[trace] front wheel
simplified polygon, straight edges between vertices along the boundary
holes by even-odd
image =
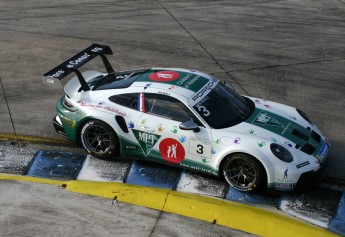
[[[102,158],[107,158],[111,156],[115,156],[118,152],[119,148],[118,143],[118,139],[115,133],[111,127],[107,124],[101,121],[97,120],[93,120],[85,123],[82,127],[80,135],[80,139],[84,148],[91,154],[97,157]]]
[[[240,153],[236,153],[238,154],[233,154],[228,157],[225,161],[222,167],[224,176],[227,182],[232,186],[237,189],[241,191],[263,190],[267,184],[266,183],[266,174],[264,169],[260,162],[251,156],[246,154]]]

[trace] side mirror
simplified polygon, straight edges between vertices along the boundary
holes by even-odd
[[[231,90],[235,91],[235,88],[229,83],[225,81],[224,80],[224,85],[231,89]]]
[[[193,130],[193,132],[199,132],[200,130],[199,126],[194,122],[191,120],[189,121],[187,121],[180,124],[179,127],[182,130]]]

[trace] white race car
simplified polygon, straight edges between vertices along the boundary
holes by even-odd
[[[65,94],[57,104],[57,115],[54,119],[55,130],[69,139],[82,144],[89,153],[97,157],[125,157],[143,159],[224,177],[230,185],[242,191],[271,188],[282,190],[293,190],[297,184],[312,181],[324,175],[327,166],[326,161],[330,146],[325,138],[318,129],[302,111],[292,107],[265,100],[237,94],[230,84],[220,82],[212,76],[198,71],[175,68],[154,68],[115,72],[104,55],[113,53],[108,46],[94,44],[45,74],[43,80],[46,84],[55,85],[63,78],[74,71],[77,76],[68,81],[64,88]],[[86,71],[81,73],[78,68],[99,55],[104,62],[107,73],[96,71]]]

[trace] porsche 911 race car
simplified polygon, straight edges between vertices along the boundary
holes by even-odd
[[[308,182],[320,177],[325,170],[330,146],[326,139],[319,130],[301,110],[285,105],[257,98],[238,95],[230,84],[221,82],[212,76],[198,71],[175,68],[151,68],[116,72],[111,66],[105,55],[112,55],[112,50],[107,46],[94,44],[45,74],[43,80],[47,85],[58,85],[61,79],[73,72],[77,74],[64,87],[65,94],[57,104],[57,115],[53,121],[56,131],[71,140],[80,143],[91,154],[97,157],[125,157],[143,159],[219,176],[223,176],[230,185],[241,191],[257,190],[271,188],[282,190],[293,190],[297,184]],[[81,72],[77,69],[97,56],[101,56],[107,72],[91,71]]]

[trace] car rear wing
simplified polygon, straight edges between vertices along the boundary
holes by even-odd
[[[87,48],[64,62],[58,66],[48,72],[44,74],[42,79],[43,83],[48,85],[53,86],[57,84],[60,84],[60,80],[68,75],[73,72],[76,74],[81,85],[82,90],[85,91],[91,90],[90,89],[85,79],[82,74],[78,69],[80,67],[93,59],[98,56],[101,57],[108,74],[114,73],[114,69],[113,69],[105,55],[112,55],[113,53],[110,47],[105,45],[93,44]]]

